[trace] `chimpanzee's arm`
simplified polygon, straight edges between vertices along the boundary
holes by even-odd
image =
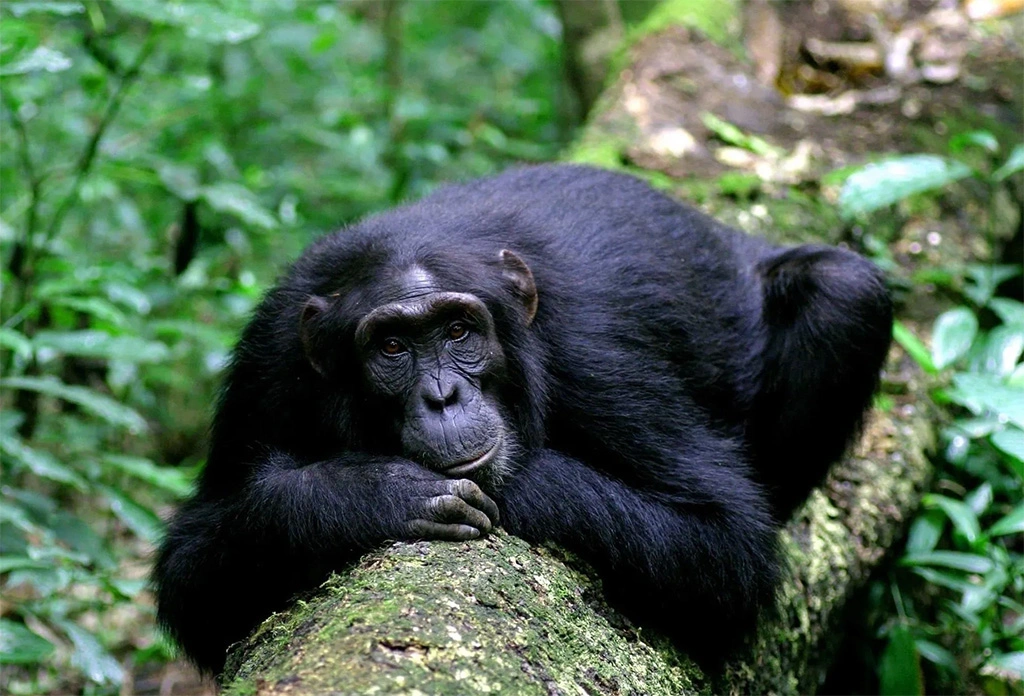
[[[296,592],[316,586],[327,572],[390,539],[418,538],[464,540],[486,534],[497,520],[496,505],[469,480],[448,479],[411,462],[351,454],[335,459],[302,466],[288,455],[274,454],[261,463],[238,493],[220,499],[199,493],[182,507],[172,522],[155,568],[160,620],[200,668],[214,673],[221,670],[228,645],[243,638],[262,619],[282,607]]]
[[[706,462],[689,462],[674,490],[646,491],[628,486],[575,460],[549,449],[536,453],[501,493],[499,504],[504,524],[510,532],[534,542],[552,541],[576,553],[597,566],[613,599],[641,622],[668,631],[698,653],[721,656],[723,645],[745,632],[756,618],[759,608],[772,602],[779,571],[776,528],[760,490],[739,473]]]

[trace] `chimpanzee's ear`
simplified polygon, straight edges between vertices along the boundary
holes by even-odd
[[[300,316],[299,332],[306,357],[312,367],[322,376],[326,376],[326,370],[321,361],[322,358],[315,349],[315,331],[317,320],[327,309],[329,305],[325,298],[318,296],[311,296],[303,307]]]
[[[520,297],[526,312],[526,325],[531,324],[537,312],[538,306],[538,294],[533,274],[522,258],[507,248],[500,252],[503,276],[511,282]]]

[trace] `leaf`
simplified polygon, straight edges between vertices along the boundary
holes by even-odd
[[[68,484],[81,491],[85,491],[87,487],[85,480],[77,473],[68,467],[48,452],[31,448],[18,438],[12,435],[0,435],[0,451],[26,467],[36,476],[58,482]]]
[[[880,683],[880,693],[884,696],[906,696],[924,693],[923,681],[919,658],[914,638],[907,626],[900,624],[893,627],[889,634],[887,647],[882,657],[879,671]]]
[[[996,313],[1004,324],[1013,324],[1024,325],[1024,303],[1009,298],[999,297],[995,297],[988,301],[988,306]]]
[[[1021,274],[1021,267],[1010,264],[999,265],[995,264],[970,264],[965,269],[965,274],[970,282],[963,289],[964,295],[980,306],[988,305],[1000,284]]]
[[[841,214],[846,218],[861,216],[889,206],[916,194],[940,188],[971,175],[971,169],[963,163],[937,156],[921,154],[898,157],[867,165],[847,178],[841,190],[839,203]]]
[[[1024,461],[1024,431],[1013,427],[1009,427],[1001,431],[993,434],[990,439],[993,445],[1006,454],[1016,458],[1021,461]]]
[[[993,500],[993,488],[991,483],[987,481],[980,485],[977,489],[966,496],[964,501],[975,515],[979,516],[983,514],[987,511]]]
[[[909,554],[900,559],[900,564],[906,566],[922,565],[927,566],[936,566],[965,571],[969,573],[984,574],[990,571],[994,565],[991,559],[981,555],[952,551],[930,551],[932,552]]]
[[[992,173],[992,179],[997,182],[1001,181],[1017,172],[1024,170],[1024,144],[1019,144],[1014,147],[1005,163]]]
[[[184,29],[187,36],[211,43],[223,43],[236,44],[253,37],[260,32],[261,26],[256,22],[225,12],[214,5],[195,0],[112,0],[113,4],[126,13],[145,19],[152,23],[176,26]]]
[[[7,619],[0,619],[0,664],[32,664],[39,663],[48,658],[54,650],[53,644],[34,633],[24,625]]]
[[[0,328],[0,347],[8,349],[21,358],[26,359],[31,357],[33,351],[31,343],[29,339],[19,332],[13,329],[5,328]]]
[[[979,130],[961,133],[951,138],[949,145],[951,151],[955,154],[963,151],[969,146],[975,146],[983,149],[990,153],[996,153],[999,149],[999,144],[997,139],[991,132]]]
[[[42,71],[53,73],[64,71],[72,67],[72,60],[66,55],[60,51],[43,46],[39,46],[28,55],[0,67],[0,76],[7,76],[24,74]]]
[[[1012,511],[992,525],[988,530],[988,534],[992,536],[1002,536],[1012,534],[1019,534],[1024,533],[1024,503],[1019,503]]]
[[[41,12],[53,14],[61,16],[69,16],[85,12],[85,9],[81,2],[37,1],[19,2],[5,2],[4,9],[10,12],[14,17],[22,17],[34,12]]]
[[[959,666],[953,655],[946,649],[932,642],[922,639],[916,639],[915,645],[920,656],[955,673],[959,673]]]
[[[99,320],[107,322],[117,327],[122,327],[128,322],[124,313],[113,304],[102,298],[94,296],[86,297],[67,297],[57,296],[48,300],[51,305],[57,307],[65,307],[71,310],[90,315]]]
[[[183,201],[194,201],[199,195],[199,176],[197,170],[193,167],[170,161],[161,161],[155,167],[161,181],[168,190]]]
[[[932,360],[930,352],[923,342],[914,335],[901,321],[895,321],[893,327],[893,338],[924,371],[930,374],[936,374],[938,370]]]
[[[1024,390],[1007,386],[995,375],[960,373],[953,376],[954,388],[947,392],[954,400],[978,413],[985,409],[995,412],[1000,419],[1009,420],[1019,427],[1024,429]]]
[[[1024,324],[1019,325],[1007,325],[999,326],[990,331],[985,340],[982,353],[978,358],[980,371],[1006,376],[1010,375],[1014,370],[1024,350]]]
[[[193,487],[191,474],[180,468],[162,467],[158,466],[148,459],[116,454],[103,454],[102,461],[106,464],[147,483],[172,493],[180,498],[188,496],[191,492]]]
[[[71,640],[74,647],[71,662],[90,680],[98,684],[110,683],[118,685],[123,681],[124,675],[123,669],[116,659],[106,650],[95,636],[71,621],[61,620],[56,622],[65,632]]]
[[[978,321],[973,311],[966,307],[958,307],[943,313],[935,321],[933,330],[931,356],[934,366],[940,370],[948,366],[967,353],[978,331]]]
[[[906,550],[908,554],[928,552],[933,550],[941,537],[945,524],[945,517],[938,511],[929,511],[921,515],[913,522],[908,535]]]
[[[154,512],[144,507],[133,500],[124,492],[105,485],[102,489],[108,500],[111,509],[118,518],[140,538],[151,543],[155,543],[163,536],[164,524]]]
[[[936,494],[929,494],[924,497],[923,502],[927,507],[936,507],[942,510],[951,521],[956,529],[964,536],[968,543],[973,545],[981,534],[980,524],[974,512],[963,502],[944,496]]]
[[[277,222],[272,213],[260,204],[253,193],[244,187],[230,182],[222,182],[201,188],[201,196],[213,209],[234,215],[247,223],[265,229],[273,229],[277,227]]]
[[[96,330],[82,330],[80,331],[39,331],[35,339],[37,346],[50,348],[62,354],[122,361],[133,363],[149,363],[160,362],[169,357],[170,352],[166,345],[157,341],[151,341],[135,336],[113,336],[107,332]]]
[[[134,410],[106,396],[87,388],[67,385],[53,378],[16,377],[0,380],[0,387],[33,391],[67,401],[75,404],[112,425],[126,427],[133,433],[140,433],[146,430],[147,426],[145,419]]]

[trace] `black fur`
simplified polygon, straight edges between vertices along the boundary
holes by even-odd
[[[221,670],[227,646],[333,569],[390,539],[407,537],[408,500],[425,486],[445,485],[443,476],[401,457],[389,424],[368,407],[351,338],[358,319],[389,298],[397,278],[411,267],[425,268],[445,290],[476,295],[490,310],[505,358],[499,398],[518,445],[504,485],[480,486],[497,501],[503,526],[529,541],[555,541],[596,565],[613,600],[639,620],[668,631],[685,646],[712,656],[751,626],[760,608],[771,603],[779,573],[777,530],[853,437],[868,406],[890,341],[891,307],[882,276],[871,263],[845,250],[823,247],[783,249],[732,230],[626,176],[583,167],[544,166],[512,170],[497,177],[445,189],[425,200],[368,219],[313,244],[261,304],[238,344],[214,425],[212,449],[196,495],[175,516],[155,569],[160,620],[196,664],[209,671]],[[324,374],[310,365],[298,326],[310,297],[327,298],[330,308],[319,327],[333,361]],[[500,271],[499,251],[514,250],[533,271],[540,305],[530,325],[521,298]]]

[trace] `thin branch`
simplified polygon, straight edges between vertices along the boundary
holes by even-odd
[[[70,190],[61,202],[45,234],[44,245],[53,239],[59,230],[64,218],[77,197],[82,183],[91,170],[98,152],[101,141],[123,102],[127,90],[139,75],[142,66],[155,47],[155,34],[151,33],[131,66],[124,72],[108,102],[103,114],[76,166],[77,171]]]

